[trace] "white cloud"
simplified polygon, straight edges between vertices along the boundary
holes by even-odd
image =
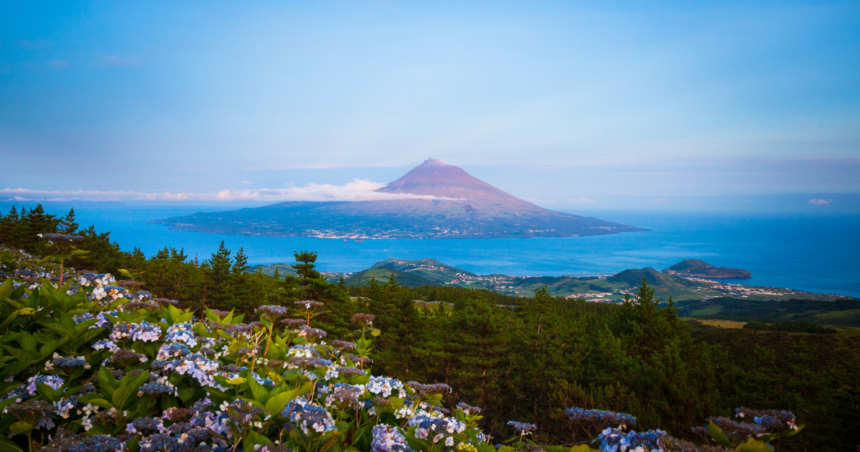
[[[34,190],[20,188],[14,189],[0,189],[0,197],[6,196],[17,201],[65,201],[72,200],[95,201],[255,201],[271,202],[292,201],[360,201],[412,199],[451,200],[455,198],[448,198],[423,195],[383,193],[375,191],[385,186],[385,184],[358,179],[343,186],[327,184],[309,184],[303,187],[292,187],[275,189],[267,188],[243,190],[232,190],[224,189],[217,192],[147,192],[125,191],[56,191]]]
[[[406,165],[384,164],[291,164],[289,165],[278,165],[256,166],[252,166],[240,168],[240,170],[249,171],[287,170],[304,169],[329,169],[352,168],[379,168],[402,167]]]
[[[811,204],[821,206],[830,204],[832,201],[832,199],[827,200],[821,199],[810,199],[809,202]]]
[[[589,198],[583,197],[580,197],[576,198],[565,198],[565,200],[572,203],[585,204],[592,204],[596,202],[595,200]]]
[[[251,184],[251,182],[247,181],[243,181],[242,184]]]

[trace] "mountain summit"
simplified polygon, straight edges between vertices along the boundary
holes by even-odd
[[[519,199],[491,185],[472,176],[459,167],[440,160],[429,158],[400,178],[377,191],[388,193],[402,193],[434,196],[447,198],[460,199],[494,201],[519,201]]]
[[[545,209],[516,197],[472,176],[457,166],[438,160],[428,159],[399,179],[376,191],[381,193],[419,195],[428,198],[397,198],[389,200],[347,202],[284,202],[264,207],[223,212],[207,212],[162,220],[157,222],[171,225],[174,230],[229,234],[279,236],[306,236],[326,238],[380,239],[427,238],[501,238],[524,237],[562,237],[610,234],[643,230],[635,227]]]

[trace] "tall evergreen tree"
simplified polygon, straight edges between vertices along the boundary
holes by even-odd
[[[21,223],[19,215],[15,206],[13,205],[8,213],[0,223],[0,242],[8,246],[19,247],[20,245],[21,227]]]
[[[233,295],[237,303],[241,304],[249,302],[249,290],[252,286],[249,281],[250,275],[247,274],[248,267],[248,259],[242,247],[234,257],[234,262],[232,268],[232,280]],[[256,300],[262,299],[263,295],[262,290],[255,290],[252,298]]]
[[[292,266],[296,271],[300,279],[305,280],[310,280],[320,278],[320,273],[316,270],[315,263],[317,256],[316,252],[303,251],[299,252],[294,252],[295,259],[297,263]],[[308,281],[301,283],[306,286],[310,281]]]
[[[232,278],[231,271],[231,253],[226,247],[223,240],[217,250],[208,261],[208,265],[209,285],[208,283],[209,294],[208,298],[212,307],[223,309],[232,307],[234,299],[231,289]]]
[[[59,220],[58,232],[62,234],[66,234],[70,235],[76,233],[79,227],[79,224],[75,222],[75,213],[73,207],[66,216]]]

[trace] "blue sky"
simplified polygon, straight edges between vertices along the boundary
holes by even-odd
[[[0,146],[4,167],[0,189],[25,189],[18,194],[64,198],[81,189],[93,197],[128,199],[142,193],[233,193],[327,184],[336,192],[355,179],[387,183],[428,157],[446,160],[503,189],[548,206],[573,206],[602,197],[770,195],[792,193],[860,193],[860,4],[856,2],[293,2],[31,2],[0,4]]]

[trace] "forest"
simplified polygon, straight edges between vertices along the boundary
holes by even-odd
[[[175,308],[194,313],[233,311],[247,322],[271,322],[265,315],[270,306],[294,307],[297,301],[312,300],[325,306],[308,318],[308,325],[328,332],[331,338],[355,338],[355,315],[375,315],[373,345],[368,355],[375,375],[385,375],[399,380],[446,384],[451,390],[439,404],[454,412],[457,400],[481,408],[481,418],[474,423],[486,434],[498,439],[525,437],[520,425],[511,420],[529,424],[533,444],[565,445],[566,449],[543,448],[549,452],[568,451],[572,445],[590,444],[601,436],[600,422],[583,422],[571,409],[628,413],[635,417],[637,430],[663,430],[676,437],[706,447],[723,445],[704,427],[744,412],[739,409],[792,411],[802,433],[772,440],[770,447],[779,450],[852,451],[860,442],[860,334],[819,334],[765,327],[692,333],[693,326],[680,318],[672,300],[657,299],[644,280],[638,294],[618,306],[552,297],[542,288],[529,298],[510,297],[483,290],[425,286],[411,289],[399,285],[395,277],[354,287],[326,281],[315,268],[316,252],[296,250],[294,267],[298,276],[248,273],[248,259],[243,250],[230,251],[224,242],[207,260],[189,259],[182,249],[165,248],[149,258],[140,249],[121,250],[108,233],[78,226],[73,210],[63,217],[49,215],[39,206],[30,210],[13,210],[0,217],[0,276],[21,275],[38,284],[38,271],[23,264],[16,249],[39,257],[57,252],[42,234],[80,235],[73,247],[83,252],[60,258],[70,279],[90,272],[114,274],[130,293],[145,292],[156,298],[175,301]],[[405,437],[415,449],[414,437]]]

